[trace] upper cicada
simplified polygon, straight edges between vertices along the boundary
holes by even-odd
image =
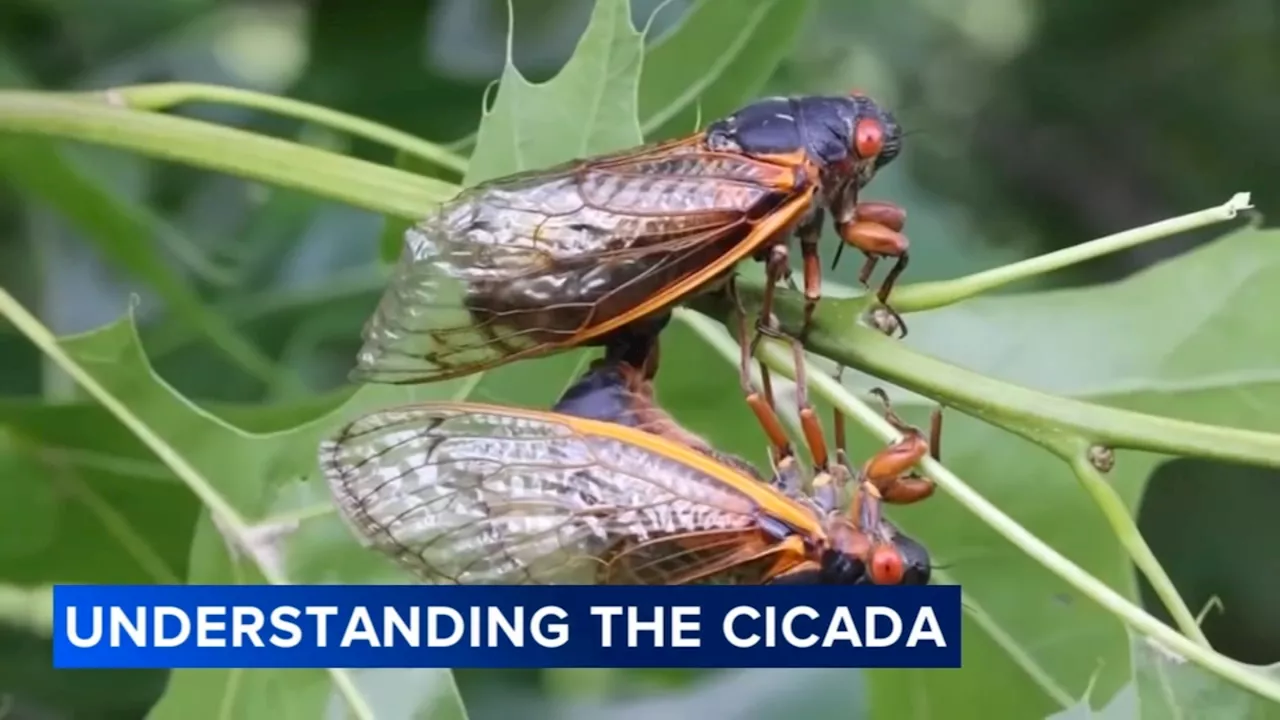
[[[423,580],[436,583],[495,584],[666,584],[723,583],[926,584],[931,573],[928,552],[880,516],[881,489],[925,480],[903,474],[929,448],[916,432],[874,457],[857,477],[844,466],[823,468],[814,479],[814,494],[801,491],[801,472],[793,457],[784,457],[769,480],[744,461],[718,452],[679,425],[653,402],[651,385],[644,369],[608,355],[569,390],[551,413],[471,403],[428,403],[373,413],[354,422],[321,446],[321,464],[342,516],[364,542],[378,548]],[[841,483],[852,489],[851,511],[836,510]]]
[[[901,131],[893,115],[863,95],[829,97],[770,98],[753,103],[692,136],[498,179],[468,189],[410,230],[389,286],[364,331],[364,342],[353,377],[365,381],[404,383],[441,380],[482,371],[516,359],[540,356],[575,346],[611,344],[627,332],[650,338],[667,322],[671,306],[726,279],[738,262],[749,257],[768,262],[770,288],[789,276],[788,237],[797,233],[804,264],[805,324],[821,293],[817,243],[826,208],[840,237],[869,256],[862,277],[864,284],[879,256],[899,258],[878,292],[883,302],[907,260],[907,240],[900,232],[906,215],[893,204],[857,202],[858,191],[900,152]],[[769,318],[771,291],[761,317]]]

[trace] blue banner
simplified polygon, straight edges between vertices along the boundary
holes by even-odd
[[[55,587],[54,666],[58,668],[290,668],[769,667],[855,667],[958,668],[961,660],[961,603],[959,586],[687,586],[675,587],[537,586],[79,586]]]

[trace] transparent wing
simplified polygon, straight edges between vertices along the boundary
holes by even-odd
[[[655,297],[674,302],[668,291],[748,241],[755,224],[790,197],[798,181],[794,169],[732,154],[709,153],[686,141],[574,165],[543,173],[527,173],[472,188],[406,233],[404,249],[388,288],[367,324],[354,378],[365,381],[402,383],[438,380],[476,372],[516,358],[537,355],[583,341],[607,323],[632,314]]]
[[[371,414],[359,419],[321,447],[320,463],[343,517],[363,541],[389,555],[420,578],[430,582],[478,584],[561,584],[605,582],[661,582],[656,573],[613,572],[607,566],[615,556],[636,557],[626,548],[655,547],[654,542],[687,540],[685,546],[708,554],[707,533],[719,533],[717,558],[729,550],[724,533],[756,534],[757,505],[748,495],[695,466],[625,440],[626,428],[617,428],[623,438],[587,432],[566,416],[459,403],[420,405]]]

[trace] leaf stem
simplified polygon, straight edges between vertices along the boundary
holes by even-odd
[[[8,624],[47,637],[52,636],[54,623],[53,613],[52,586],[24,587],[7,584],[0,584],[0,617]]]
[[[1133,562],[1145,576],[1183,634],[1206,648],[1212,647],[1196,619],[1180,595],[1166,572],[1146,542],[1125,505],[1114,489],[1090,463],[1083,452],[1077,452],[1069,459],[1069,463],[1077,478],[1091,496],[1106,518],[1117,538],[1125,548]]]
[[[73,97],[103,101],[111,104],[140,110],[163,111],[184,104],[202,102],[246,107],[306,121],[370,140],[460,174],[466,171],[467,161],[444,147],[382,124],[325,107],[289,98],[238,88],[208,84],[175,82],[126,86],[90,93],[67,93]]]
[[[457,187],[441,181],[303,145],[211,123],[76,99],[60,93],[0,91],[0,132],[30,134],[82,141],[131,150],[145,155],[223,172],[247,179],[300,190],[365,209],[415,221],[420,219],[433,207],[456,193]]]
[[[901,313],[925,311],[949,305],[1006,285],[1159,239],[1209,225],[1234,219],[1241,212],[1252,208],[1250,192],[1242,192],[1234,195],[1222,205],[1132,229],[1022,261],[948,280],[904,285],[894,291],[891,300],[894,309]]]
[[[56,337],[4,289],[0,287],[0,316],[5,317],[39,349],[109,411],[179,477],[209,510],[219,528],[229,535],[239,549],[249,554],[266,580],[275,585],[287,584],[287,580],[275,568],[273,563],[265,561],[255,550],[253,529],[234,507],[223,498],[206,478],[74,360],[64,352]],[[344,670],[328,669],[334,684],[344,696],[354,714],[362,720],[374,720],[374,715]]]

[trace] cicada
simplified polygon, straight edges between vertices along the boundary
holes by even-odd
[[[349,425],[321,446],[320,463],[343,518],[363,542],[385,553],[422,580],[434,583],[493,584],[758,584],[770,583],[877,584],[926,584],[931,573],[928,551],[880,516],[881,488],[923,481],[905,472],[928,450],[917,431],[874,457],[856,477],[844,466],[824,468],[812,495],[802,492],[800,466],[787,454],[768,479],[745,461],[720,452],[678,424],[654,402],[652,384],[644,369],[607,354],[548,412],[463,402],[426,403],[369,414]],[[837,482],[851,479],[852,504],[848,513],[837,510]]]
[[[865,285],[879,256],[898,258],[877,293],[883,303],[908,259],[908,241],[901,232],[906,213],[893,204],[858,201],[859,190],[900,153],[902,133],[893,115],[865,95],[849,96],[774,98],[757,101],[687,137],[496,179],[466,190],[407,232],[403,252],[380,303],[366,325],[353,379],[372,382],[411,383],[437,381],[483,371],[514,360],[541,356],[574,347],[608,345],[626,336],[652,337],[667,323],[672,305],[720,287],[742,259],[765,261],[769,280],[760,322],[769,319],[775,284],[790,279],[788,238],[797,235],[802,259],[806,330],[821,288],[818,239],[827,209],[842,241],[868,255],[861,277]]]

